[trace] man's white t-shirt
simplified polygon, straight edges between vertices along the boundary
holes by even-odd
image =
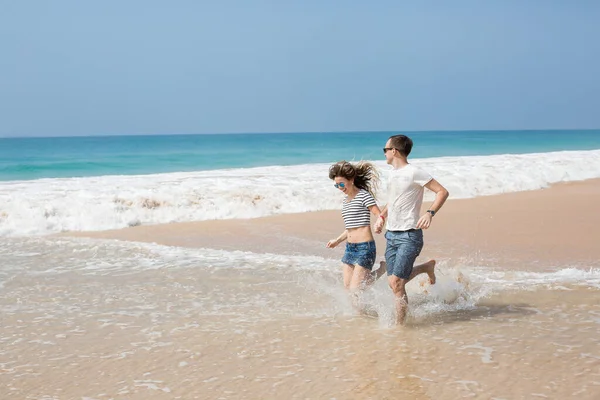
[[[433,179],[430,174],[421,169],[410,164],[400,168],[391,170],[389,175],[387,187],[388,199],[387,205],[388,209],[387,218],[386,229],[390,231],[402,231],[415,229],[420,216],[420,210],[423,202],[424,186]]]

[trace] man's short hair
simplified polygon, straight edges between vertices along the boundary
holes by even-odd
[[[413,145],[412,141],[409,137],[399,134],[401,135],[394,135],[389,138],[391,147],[397,149],[404,157],[408,157],[412,149]]]

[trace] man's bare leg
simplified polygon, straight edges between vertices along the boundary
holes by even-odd
[[[396,323],[402,325],[405,321],[408,308],[408,299],[405,288],[406,284],[408,280],[399,278],[391,274],[388,278],[388,282],[393,292],[395,297],[396,309]]]
[[[417,276],[423,273],[427,273],[429,277],[430,284],[432,285],[436,283],[435,269],[436,261],[432,259],[427,262],[414,267],[412,272],[407,281],[408,282]],[[387,271],[386,261],[381,261],[379,269],[375,271],[371,272],[371,277],[372,281],[369,281],[370,284],[374,283],[378,279]]]
[[[422,273],[427,273],[429,277],[430,284],[432,285],[436,283],[435,269],[436,261],[432,259],[427,262],[414,267],[412,272],[409,277],[408,281],[412,280],[413,278]]]

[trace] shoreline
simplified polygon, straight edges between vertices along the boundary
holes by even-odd
[[[600,262],[600,214],[593,212],[600,200],[600,179],[555,184],[545,189],[463,199],[449,199],[434,219],[431,227],[425,233],[425,246],[419,259],[432,258],[452,262],[485,260],[486,264],[507,266],[517,262],[517,269],[551,268],[557,265],[597,266]],[[217,249],[231,251],[237,250],[267,253],[313,255],[336,258],[341,257],[343,244],[332,250],[325,248],[325,243],[343,231],[343,223],[339,210],[285,214],[249,219],[214,220],[141,226],[101,231],[65,232],[53,236],[82,237],[153,243],[170,246]],[[375,235],[379,260],[383,256],[385,241],[383,235]],[[430,204],[425,201],[423,210]]]

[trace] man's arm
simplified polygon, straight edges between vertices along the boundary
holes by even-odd
[[[436,213],[439,211],[449,196],[449,192],[438,182],[434,179],[432,179],[424,186],[428,189],[432,191],[436,194],[434,201],[428,210],[430,210]],[[431,213],[427,212],[422,216],[421,216],[417,224],[417,228],[422,229],[427,229],[431,224],[432,217]]]

